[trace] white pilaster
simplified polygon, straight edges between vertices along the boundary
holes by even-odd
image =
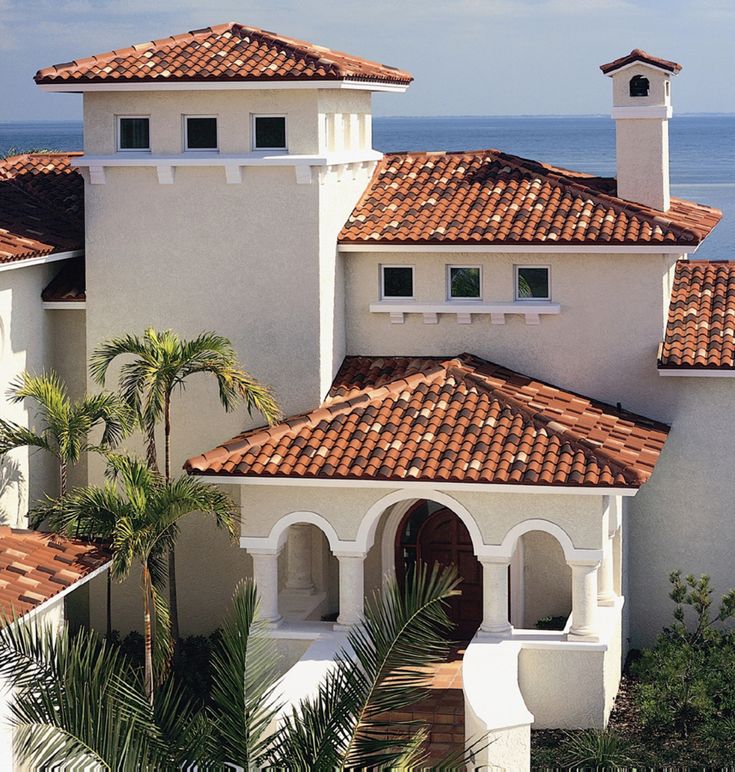
[[[480,631],[499,636],[509,635],[512,629],[508,619],[508,573],[510,561],[503,558],[496,560],[480,558],[483,568],[483,619]]]
[[[253,576],[258,592],[260,600],[260,619],[275,625],[281,621],[281,616],[278,607],[278,557],[280,550],[258,549],[247,550],[252,555],[253,567]]]
[[[339,613],[337,624],[345,627],[359,623],[363,617],[364,605],[364,567],[365,553],[360,553],[337,555],[339,563]]]
[[[569,634],[569,639],[577,639],[596,640],[598,635],[597,620],[597,576],[599,563],[588,561],[567,561],[572,569],[572,624]]]
[[[286,589],[303,594],[311,594],[315,590],[312,578],[312,543],[311,526],[307,524],[296,524],[289,527],[288,531],[287,552],[287,570]]]
[[[614,585],[614,573],[613,542],[612,538],[607,538],[603,546],[603,556],[598,573],[598,592],[597,596],[598,604],[604,606],[611,606],[615,604],[616,596]]]

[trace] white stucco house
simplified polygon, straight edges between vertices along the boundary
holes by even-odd
[[[289,419],[274,427],[247,426],[221,411],[207,383],[198,383],[175,403],[173,453],[188,471],[224,486],[242,504],[243,524],[239,548],[200,522],[186,529],[177,555],[183,633],[209,632],[218,625],[238,578],[255,576],[273,635],[287,654],[283,690],[290,701],[313,689],[348,627],[359,622],[365,596],[418,560],[457,564],[465,591],[451,611],[467,647],[461,666],[465,737],[492,736],[485,764],[527,767],[530,727],[603,727],[613,705],[627,649],[649,643],[668,619],[668,574],[673,568],[709,573],[720,588],[734,584],[730,520],[735,501],[730,463],[735,449],[735,268],[691,259],[722,215],[713,208],[669,197],[668,147],[672,84],[681,66],[637,50],[601,68],[610,79],[617,136],[617,179],[590,176],[491,150],[381,154],[371,147],[371,97],[374,92],[404,92],[413,78],[403,71],[239,24],[225,24],[47,68],[35,75],[41,90],[84,94],[84,153],[8,158],[0,169],[0,310],[4,383],[23,367],[55,366],[77,391],[86,387],[86,354],[107,337],[154,326],[192,335],[211,328],[229,337],[252,373],[273,386]],[[28,502],[51,485],[47,469],[18,452],[1,495],[5,516],[21,526]],[[115,626],[124,631],[135,625],[137,598],[122,586],[114,597]],[[90,583],[90,618],[98,626],[105,615],[104,586]],[[100,475],[91,465],[78,478]]]

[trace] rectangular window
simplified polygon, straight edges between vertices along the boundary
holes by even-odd
[[[149,117],[137,116],[122,116],[118,118],[118,150],[150,150],[150,146],[149,125],[150,121]]]
[[[186,150],[218,150],[217,124],[217,118],[212,116],[185,116],[185,146]]]
[[[472,299],[476,300],[481,298],[481,271],[479,266],[448,266],[448,297],[450,300],[457,299]]]
[[[550,293],[550,270],[548,266],[516,266],[516,300],[549,300],[551,296]]]
[[[261,115],[259,116],[253,116],[253,149],[258,150],[286,150],[286,120],[285,116],[279,116]]]
[[[409,299],[413,298],[413,266],[382,266],[382,298],[387,299]]]

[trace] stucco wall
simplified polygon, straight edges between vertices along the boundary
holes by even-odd
[[[347,350],[349,354],[376,355],[455,355],[466,351],[563,387],[656,418],[665,418],[668,412],[659,395],[655,361],[663,327],[665,290],[673,257],[653,254],[536,254],[346,253]],[[481,265],[484,302],[511,302],[514,296],[514,265],[550,265],[552,301],[561,305],[560,315],[542,315],[539,326],[528,326],[521,315],[507,315],[505,325],[491,325],[489,315],[473,316],[472,325],[459,325],[451,314],[440,316],[438,324],[424,324],[421,314],[407,314],[403,325],[391,324],[387,313],[370,313],[369,305],[379,300],[379,268],[381,264],[414,264],[414,286],[416,303],[444,303],[446,296],[446,265]]]
[[[8,386],[24,368],[39,373],[49,366],[52,360],[51,350],[53,335],[51,320],[41,306],[41,292],[60,265],[48,264],[0,271],[0,399],[2,403],[0,414],[4,419],[33,427],[33,407],[30,403],[10,404],[5,397]],[[11,452],[0,463],[0,524],[25,527],[27,510],[30,503],[43,497],[46,492],[56,493],[57,479],[53,463],[43,454],[23,448]]]

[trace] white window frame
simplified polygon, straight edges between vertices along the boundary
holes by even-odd
[[[474,264],[448,264],[446,267],[446,298],[448,302],[481,302],[483,298],[483,274],[482,265]],[[453,297],[451,291],[451,269],[478,269],[479,273],[479,288],[480,294],[475,297]]]
[[[278,113],[253,113],[251,116],[251,148],[253,152],[266,151],[288,152],[288,118],[286,114]],[[284,132],[286,145],[282,147],[258,147],[256,143],[256,122],[258,118],[283,118],[284,122]]]
[[[552,285],[551,266],[548,264],[520,264],[514,266],[514,298],[515,302],[536,302],[551,301],[552,297]],[[519,292],[519,269],[546,269],[547,275],[548,292],[547,297],[541,298],[537,298],[520,297]]]
[[[116,133],[116,140],[115,144],[117,152],[121,152],[125,153],[132,152],[151,152],[151,138],[150,134],[151,124],[151,119],[150,115],[140,115],[122,114],[116,116],[116,121],[115,125]],[[121,119],[144,119],[148,120],[149,130],[149,144],[148,148],[121,148]]]
[[[220,137],[219,122],[219,116],[207,114],[185,114],[182,116],[183,126],[183,148],[185,153],[202,152],[206,153],[219,152],[219,141]],[[217,146],[213,148],[189,148],[188,143],[188,118],[198,119],[199,118],[214,119],[216,123]]]
[[[415,300],[415,265],[411,264],[381,264],[379,268],[380,282],[380,299],[389,302],[395,301],[397,302],[411,300]],[[412,294],[409,296],[386,296],[385,291],[384,280],[385,276],[384,272],[387,267],[388,269],[395,268],[410,268],[412,277]]]

